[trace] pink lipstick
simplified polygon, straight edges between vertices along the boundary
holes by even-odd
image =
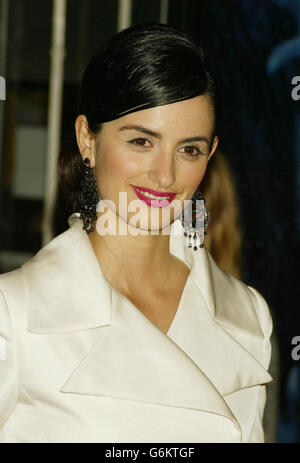
[[[168,206],[174,198],[176,195],[176,193],[165,193],[161,192],[151,189],[133,185],[130,185],[133,189],[138,197],[140,199],[145,202],[148,206],[159,208]]]

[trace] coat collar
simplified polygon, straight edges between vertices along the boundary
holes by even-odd
[[[205,247],[196,252],[186,247],[183,236],[178,234],[174,227],[180,227],[180,221],[174,221],[170,242],[170,251],[185,262],[191,270],[176,316],[167,335],[162,332],[131,303],[106,281],[97,260],[78,214],[73,214],[69,219],[70,228],[53,240],[22,266],[28,292],[28,331],[32,333],[56,334],[69,333],[86,330],[87,336],[90,328],[99,328],[99,336],[88,351],[82,352],[78,357],[77,367],[68,376],[60,389],[61,393],[69,393],[108,396],[214,413],[225,418],[232,432],[237,432],[239,426],[223,397],[241,389],[269,382],[272,378],[261,363],[242,345],[239,335],[247,340],[246,345],[255,345],[259,352],[263,350],[264,337],[246,286],[218,268]]]
[[[55,238],[38,252],[35,256],[23,264],[21,268],[27,283],[29,298],[29,306],[28,331],[39,333],[60,333],[76,331],[101,326],[110,325],[111,321],[112,294],[111,286],[104,277],[87,235],[82,228],[82,222],[79,218],[79,213],[74,213],[68,219],[69,229]],[[249,291],[245,284],[237,280],[219,268],[205,248],[200,249],[196,252],[185,245],[180,219],[172,223],[170,239],[170,252],[187,264],[191,271],[190,277],[194,282],[204,299],[206,308],[214,319],[224,325],[256,337],[263,339],[263,335]],[[241,300],[245,306],[245,300],[248,300],[247,309],[240,310]],[[94,303],[101,300],[101,309]],[[73,288],[72,293],[67,289]]]

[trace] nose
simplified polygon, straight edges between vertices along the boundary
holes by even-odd
[[[175,181],[175,161],[173,153],[166,150],[164,152],[160,152],[157,157],[153,161],[153,163],[149,171],[148,176],[154,186],[155,184],[159,187],[165,189],[169,188]]]

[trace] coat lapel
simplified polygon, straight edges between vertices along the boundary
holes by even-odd
[[[264,343],[264,338],[254,308],[246,289],[246,285],[240,284],[219,269],[204,248],[196,252],[185,247],[178,220],[174,222],[170,243],[170,251],[189,266],[191,271],[175,317],[167,335],[160,330],[129,301],[106,281],[77,213],[69,218],[70,229],[57,237],[21,267],[27,285],[29,301],[28,331],[32,333],[59,334],[99,328],[99,337],[87,351],[80,351],[76,368],[66,378],[59,391],[66,393],[106,396],[214,413],[225,418],[236,430],[240,427],[223,397],[237,390],[272,381],[271,377],[261,363],[234,337],[234,332],[241,334],[250,343]]]
[[[84,394],[101,395],[176,407],[180,407],[217,413],[234,421],[233,416],[223,399],[213,385],[206,376],[184,351],[179,347],[140,312],[133,304],[112,287],[113,311],[112,324],[106,331],[92,350],[83,360],[75,371],[70,376],[60,390],[64,392],[74,392]]]
[[[178,310],[168,334],[195,362],[205,373],[223,396],[228,395],[241,389],[269,382],[273,379],[264,367],[251,352],[263,352],[265,339],[256,312],[250,290],[247,286],[219,268],[205,248],[199,250],[195,253],[185,246],[181,238],[183,232],[181,222],[176,220],[177,233],[171,239],[171,252],[190,266],[191,270],[188,287],[184,293],[184,310]],[[250,344],[251,350],[247,348]]]

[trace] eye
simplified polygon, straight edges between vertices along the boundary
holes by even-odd
[[[185,150],[185,154],[186,154],[191,157],[196,157],[202,154],[203,154],[197,146],[186,146],[181,149]]]
[[[139,146],[143,147],[148,145],[146,145],[147,142],[151,145],[148,139],[141,137],[137,138],[135,138],[127,142],[138,146]]]

